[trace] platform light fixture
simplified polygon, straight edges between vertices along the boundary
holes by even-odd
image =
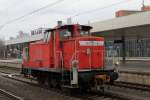
[[[145,1],[143,0],[142,1],[142,11],[144,11],[144,5]]]

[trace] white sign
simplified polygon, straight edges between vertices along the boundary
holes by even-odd
[[[79,41],[80,46],[103,46],[104,45],[104,41]]]

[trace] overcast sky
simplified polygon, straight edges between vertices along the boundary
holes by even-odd
[[[11,36],[15,37],[18,33],[21,30],[28,33],[32,30],[41,27],[51,28],[55,26],[58,20],[62,20],[65,21],[69,17],[73,17],[72,19],[74,23],[87,24],[88,22],[92,22],[105,20],[116,17],[115,16],[115,11],[122,9],[129,10],[140,10],[140,9],[142,5],[142,0],[63,0],[60,2],[55,3],[55,2],[59,0],[0,0],[0,38],[4,38],[7,39]],[[2,28],[1,29],[1,25],[3,25],[8,22],[21,16],[23,16],[29,13],[45,6],[49,4],[53,4],[52,5],[46,8],[39,11],[14,22],[7,24]],[[150,0],[145,0],[145,5],[150,5]]]

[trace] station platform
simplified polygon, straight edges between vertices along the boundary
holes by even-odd
[[[149,72],[150,74],[150,60],[149,62],[141,61],[128,61],[124,64],[120,64],[119,66],[119,70],[124,71],[130,71],[143,72]]]
[[[139,60],[141,61],[137,60],[139,61],[131,60],[133,61],[128,61],[124,64],[122,64],[120,65],[118,70],[119,72],[119,76],[118,81],[121,81],[126,82],[139,84],[146,85],[150,86],[150,61],[146,60],[148,61]]]
[[[0,62],[4,62],[17,63],[21,63],[22,61],[22,59],[1,59]]]
[[[0,66],[2,67],[6,66],[7,67],[17,68],[21,68],[22,64],[22,59],[1,59],[0,62]]]
[[[141,61],[146,62],[150,61],[150,57],[126,57],[126,61]]]
[[[118,60],[115,60],[120,62],[119,63],[118,70],[121,71],[129,71],[142,72],[146,72],[150,73],[150,57],[126,57],[126,59],[125,64],[122,63],[122,59],[120,56],[119,60],[118,58],[113,58]],[[112,59],[108,58],[109,59],[105,61],[107,61],[106,64],[106,68],[109,67],[107,68],[112,68],[115,66],[112,67],[113,63]]]
[[[137,58],[133,57],[135,58],[131,57],[133,58],[128,58],[126,59],[126,63],[124,64],[121,63],[118,68],[119,71],[129,71],[144,72],[149,72],[150,74],[150,57],[144,57],[138,58],[140,57]],[[0,66],[5,66],[12,67],[21,68],[22,60],[23,59],[2,59],[4,60],[0,60]]]

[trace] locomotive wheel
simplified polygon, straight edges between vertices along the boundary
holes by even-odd
[[[45,78],[39,76],[38,75],[37,80],[40,85],[43,85],[45,82]]]
[[[48,82],[48,84],[50,88],[56,88],[58,83],[57,84],[57,80],[55,79],[50,79],[49,77]]]
[[[51,84],[50,82],[52,88],[56,88],[57,87],[57,83],[56,79],[51,80]]]
[[[52,87],[51,80],[52,79],[48,78],[48,85],[51,89]]]

